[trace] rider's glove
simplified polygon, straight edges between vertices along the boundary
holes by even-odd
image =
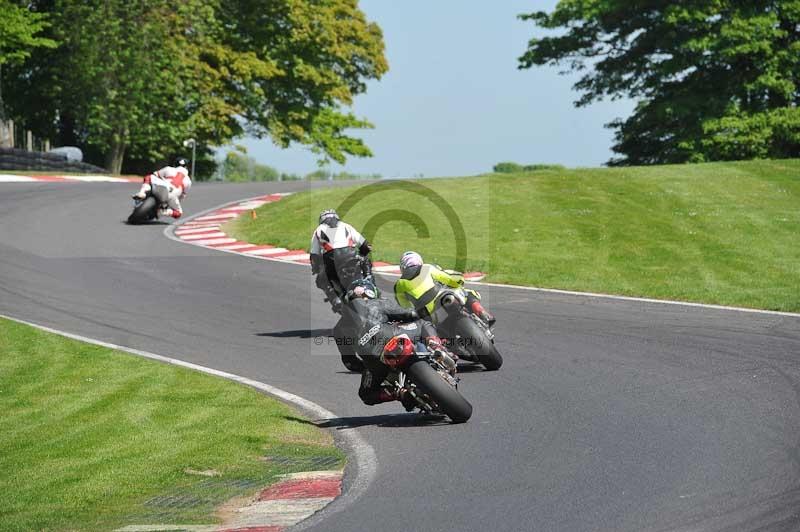
[[[441,340],[438,336],[432,336],[427,338],[427,347],[432,350],[441,349],[445,348]]]
[[[400,388],[396,393],[396,399],[399,400],[404,407],[406,411],[411,412],[417,405],[416,400],[412,397],[407,388]]]
[[[310,257],[311,268],[312,274],[316,275],[321,271],[322,267],[323,261],[321,256],[317,254],[311,254]]]

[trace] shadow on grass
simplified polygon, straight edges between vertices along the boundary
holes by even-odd
[[[310,421],[291,416],[282,416],[288,420],[313,425],[319,428],[333,428],[340,430],[371,426],[386,428],[394,428],[447,425],[451,424],[445,416],[416,413],[400,413],[396,414],[385,414],[373,416],[360,416],[344,417]]]

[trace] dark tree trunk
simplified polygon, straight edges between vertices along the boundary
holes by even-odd
[[[2,64],[0,64],[0,147],[10,147],[12,143],[10,138],[11,134],[10,130],[7,130],[6,116],[2,93]]]
[[[121,131],[113,136],[109,150],[106,155],[106,159],[105,168],[112,174],[116,175],[121,173],[126,146],[126,140],[127,136],[125,131]]]

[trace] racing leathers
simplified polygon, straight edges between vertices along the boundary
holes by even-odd
[[[159,210],[159,216],[170,216],[176,219],[182,215],[181,201],[187,194],[192,183],[187,169],[181,166],[175,167],[167,166],[144,177],[142,185],[138,193],[133,196],[138,199],[144,199],[147,193],[153,191],[153,195],[167,205]]]
[[[314,230],[310,246],[310,257],[312,274],[316,275],[316,286],[324,291],[335,312],[341,308],[341,298],[354,280],[371,277],[371,262],[366,258],[371,250],[370,243],[354,228],[345,222],[336,219],[322,223]]]
[[[480,293],[470,289],[463,289],[464,278],[462,274],[452,271],[446,271],[435,265],[428,264],[407,269],[393,287],[397,303],[403,307],[416,309],[423,318],[431,319],[435,308],[435,304],[443,286],[464,290],[467,297],[467,309],[472,312],[491,325],[496,321],[493,315],[482,306]]]
[[[413,399],[403,395],[398,396],[392,387],[382,386],[390,370],[381,360],[381,355],[388,342],[396,336],[406,335],[414,344],[421,342],[431,347],[444,349],[434,329],[429,323],[419,319],[416,311],[401,308],[386,299],[374,299],[356,298],[342,307],[343,317],[351,323],[349,329],[352,336],[348,338],[336,338],[337,342],[341,341],[352,342],[364,365],[358,395],[366,405],[372,405],[395,400],[400,400],[408,410],[413,409]]]

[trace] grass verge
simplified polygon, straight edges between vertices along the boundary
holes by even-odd
[[[231,498],[252,493],[274,481],[279,474],[312,469],[335,469],[343,467],[344,455],[333,446],[331,436],[302,420],[291,408],[250,388],[218,378],[57,336],[0,318],[0,472],[0,529],[6,530],[109,530],[129,524],[184,523],[214,523],[216,508]]]
[[[787,311],[800,310],[800,160],[783,160],[642,167],[554,170],[417,181],[440,196],[436,201],[388,187],[355,205],[345,218],[359,229],[372,224],[375,259],[396,263],[403,250],[418,249],[428,261],[452,268],[457,254],[451,225],[436,203],[446,203],[454,209],[467,234],[467,269],[488,272],[487,281],[553,288],[710,303]],[[355,189],[315,189],[260,208],[258,218],[243,217],[230,223],[225,230],[242,240],[306,249],[320,210],[338,207]],[[411,213],[423,221],[428,230],[414,231],[412,217],[392,215],[398,210]],[[373,217],[385,213],[386,224]]]

